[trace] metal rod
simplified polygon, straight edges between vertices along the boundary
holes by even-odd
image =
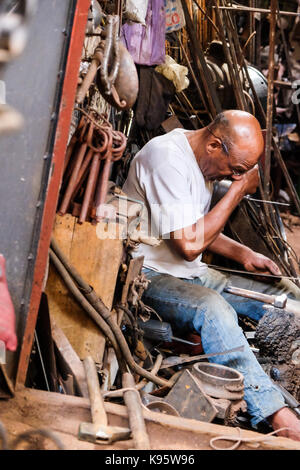
[[[213,82],[212,82],[209,70],[207,64],[205,60],[204,54],[200,46],[197,38],[195,33],[195,29],[187,5],[186,0],[181,0],[182,5],[186,22],[186,27],[189,37],[191,44],[191,51],[194,61],[194,65],[199,64],[199,70],[201,81],[205,91],[210,109],[212,116],[214,117],[222,111],[221,105]]]
[[[278,6],[278,0],[271,0],[271,15],[270,22],[269,45],[269,56],[268,79],[267,109],[266,122],[265,156],[264,175],[264,189],[266,197],[268,198],[270,191],[270,182],[271,160],[272,138],[273,116],[274,85],[274,68],[275,40],[276,18],[276,13]]]
[[[279,24],[282,41],[287,64],[287,70],[290,82],[293,82],[294,79],[293,74],[293,69],[289,53],[289,51],[286,39],[284,30],[282,24],[281,18],[279,15]],[[299,126],[300,124],[300,109],[299,104],[295,104],[297,115],[298,121]]]
[[[236,31],[234,31],[233,37],[239,54],[241,59],[246,77],[248,81],[257,107],[264,126],[266,125],[266,114],[264,110],[260,100],[258,97],[257,93],[250,76],[244,56],[242,52],[241,47],[238,40]],[[294,186],[279,149],[274,137],[273,140],[274,155],[278,162],[286,180],[286,182],[290,190],[296,207],[299,215],[300,215],[300,202],[299,197]],[[260,188],[264,199],[267,199],[263,193],[263,189],[260,182]],[[266,204],[264,208],[268,217],[269,217]]]
[[[271,13],[271,10],[267,9],[246,7],[240,6],[213,6],[214,9],[219,8],[217,9],[224,10],[231,10],[231,12],[235,12],[242,11],[248,12],[247,11],[255,13],[255,12],[264,13]],[[300,13],[296,12],[284,11],[279,11],[280,15],[293,16],[300,16]]]
[[[265,200],[264,200],[253,198],[249,196],[245,196],[243,199],[249,200],[251,201],[264,203],[268,204],[279,205],[286,206],[290,206],[290,204],[288,203],[283,203],[275,201]]]
[[[244,97],[241,92],[241,84],[239,78],[239,73],[237,67],[237,63],[236,58],[234,53],[234,49],[232,39],[230,35],[230,28],[228,24],[227,18],[222,18],[218,9],[215,10],[215,11],[220,38],[222,42],[224,54],[225,54],[227,64],[233,89],[235,96],[237,107],[242,110],[245,110],[245,106]],[[226,28],[229,44],[229,48],[224,32],[224,28]],[[212,1],[216,6],[216,0]]]
[[[44,376],[47,389],[50,393],[50,389],[45,368],[44,363],[42,356],[40,347],[38,338],[36,332],[36,330],[34,333],[35,339],[37,346],[38,351],[40,358],[42,368]]]
[[[279,275],[275,275],[267,274],[257,273],[241,270],[233,269],[219,266],[211,264],[206,265],[210,268],[228,272],[253,276],[258,276],[270,278],[281,279],[296,280],[300,280],[300,277],[285,276]]]

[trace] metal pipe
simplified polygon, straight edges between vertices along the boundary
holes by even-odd
[[[71,199],[76,183],[78,176],[79,171],[87,149],[87,144],[86,142],[81,145],[81,146],[79,151],[76,157],[76,161],[65,193],[60,207],[58,213],[63,216],[67,212]]]
[[[95,187],[95,182],[96,182],[99,171],[100,165],[100,154],[94,154],[91,166],[88,180],[85,192],[80,215],[78,222],[81,224],[86,220],[88,212],[92,199],[93,195],[93,191]]]
[[[168,386],[168,381],[160,378],[147,371],[135,363],[123,334],[116,322],[111,317],[111,313],[94,291],[91,286],[84,281],[74,267],[70,265],[64,254],[62,253],[54,239],[52,237],[51,244],[54,251],[50,250],[50,255],[62,276],[64,275],[63,279],[74,293],[85,310],[102,330],[105,327],[105,335],[109,334],[110,341],[112,337],[112,331],[115,336],[112,343],[117,355],[117,350],[119,354],[119,347],[115,348],[116,342],[115,337],[116,337],[125,359],[131,369],[139,375],[160,386]],[[81,291],[77,288],[72,278],[76,281],[81,290]],[[104,320],[106,326],[102,324]],[[84,292],[84,295],[80,292]]]
[[[254,12],[265,13],[271,13],[272,10],[259,8],[253,7],[255,8],[240,6],[213,6],[212,8],[216,9],[217,8],[221,10],[231,10],[231,12],[236,12],[240,11],[251,12],[256,13]],[[293,16],[299,17],[300,13],[296,12],[284,11],[279,11],[280,15]]]
[[[270,22],[269,45],[269,55],[268,78],[267,112],[266,119],[266,127],[265,150],[264,178],[264,189],[266,197],[268,198],[270,191],[270,182],[271,160],[272,134],[273,126],[273,112],[274,90],[274,65],[275,43],[276,16],[276,12],[278,7],[278,0],[271,0],[271,15]]]
[[[80,291],[71,277],[64,265],[59,258],[51,248],[49,251],[50,259],[61,276],[66,285],[73,295],[77,301],[88,315],[89,315],[101,330],[104,335],[109,339],[116,353],[120,367],[124,371],[123,360],[119,347],[113,334],[111,329],[98,313],[90,304],[84,296]]]

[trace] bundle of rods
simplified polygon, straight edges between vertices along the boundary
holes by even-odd
[[[58,214],[63,215],[70,213],[77,217],[80,224],[86,221],[97,222],[103,218],[103,207],[107,195],[108,183],[113,162],[121,159],[126,147],[127,140],[124,133],[114,130],[108,121],[106,115],[99,115],[95,112],[87,113],[81,110],[82,114],[79,124],[68,146],[66,154],[63,179]]]

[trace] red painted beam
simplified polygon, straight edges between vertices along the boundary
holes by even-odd
[[[69,132],[77,87],[78,78],[81,56],[84,42],[88,13],[90,5],[90,0],[78,0],[75,12],[64,81],[57,128],[49,180],[43,215],[39,242],[37,252],[31,296],[25,330],[18,365],[16,380],[16,389],[24,386],[33,342],[36,323],[42,291],[42,286],[46,268],[51,237],[56,211],[60,186],[63,173],[64,159],[69,136]]]

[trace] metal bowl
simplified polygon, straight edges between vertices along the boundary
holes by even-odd
[[[205,362],[200,362],[193,365],[192,372],[200,383],[204,391],[209,395],[216,398],[223,398],[235,400],[239,400],[243,399],[244,393],[244,378],[242,374],[236,370],[222,365]]]

